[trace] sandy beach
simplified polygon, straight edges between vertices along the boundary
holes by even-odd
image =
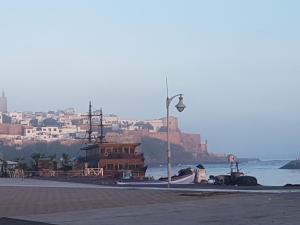
[[[131,188],[116,188],[107,186],[38,180],[0,179],[0,217],[5,217],[17,219],[43,222],[51,224],[91,224],[170,224],[174,225],[185,224],[255,224],[288,224],[295,225],[300,218],[300,191],[287,191],[281,193],[257,193],[217,192],[173,190],[150,190]]]

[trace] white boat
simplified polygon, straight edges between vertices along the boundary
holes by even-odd
[[[119,185],[166,185],[168,184],[167,180],[162,180],[138,181],[132,181],[128,180],[128,181],[123,180],[121,181],[120,181],[115,182]],[[190,184],[194,183],[195,176],[195,172],[193,170],[192,173],[187,175],[179,176],[172,177],[171,184]]]

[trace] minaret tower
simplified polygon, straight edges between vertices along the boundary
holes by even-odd
[[[0,112],[5,113],[9,112],[7,110],[7,99],[3,90],[2,95],[0,98]]]

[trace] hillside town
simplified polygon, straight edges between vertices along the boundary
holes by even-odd
[[[52,142],[59,142],[65,144],[72,144],[80,142],[86,135],[86,131],[88,127],[89,121],[86,113],[78,112],[73,108],[69,108],[64,110],[60,110],[44,112],[9,112],[7,105],[7,98],[4,92],[0,98],[0,143],[5,145],[14,146],[18,149],[30,144],[41,142],[51,143]],[[136,142],[140,142],[143,137],[147,137],[157,139],[162,141],[166,141],[166,127],[167,123],[166,118],[152,119],[153,120],[124,119],[112,114],[103,115],[103,124],[105,128],[105,134],[108,141],[129,143]],[[169,121],[170,141],[172,144],[181,146],[186,151],[192,153],[195,158],[211,156],[218,157],[222,157],[225,155],[208,153],[208,145],[207,140],[202,140],[200,134],[195,134],[185,133],[180,130],[178,125],[178,121],[176,117],[170,117]],[[95,116],[92,121],[94,129],[93,136],[98,138],[99,134],[99,117]],[[98,110],[92,112],[95,115],[99,115],[100,111]]]

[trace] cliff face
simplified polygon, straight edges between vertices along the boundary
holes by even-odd
[[[179,151],[187,153],[186,157],[190,159],[190,154],[196,162],[216,162],[218,163],[227,161],[226,156],[223,155],[219,156],[208,152],[207,141],[202,141],[200,134],[185,133],[180,131],[178,124],[177,118],[173,117],[170,117],[169,124],[170,138],[170,142],[173,146],[172,145],[172,150],[175,146]],[[142,142],[143,140],[147,140],[146,142],[148,147],[144,148],[142,147],[144,153],[146,154],[145,150],[146,151],[152,151],[151,147],[152,148],[158,148],[165,152],[166,148],[167,136],[166,128],[167,124],[166,117],[161,119],[160,129],[154,130],[141,129],[137,130],[124,130],[120,133],[114,132],[106,133],[106,140],[114,142]],[[164,149],[159,147],[163,142],[165,145]],[[157,144],[151,145],[150,143],[151,141]],[[182,160],[186,160],[183,157]]]
[[[160,140],[155,138],[143,137],[141,141],[142,145],[141,144],[140,149],[144,154],[147,166],[156,165],[165,165],[167,161],[167,156],[166,152],[167,146],[166,142]],[[184,150],[182,146],[173,144],[171,145],[172,153],[172,158],[171,160],[173,164],[192,164],[197,163],[197,161],[191,153]]]
[[[201,142],[201,137],[199,134],[195,134],[181,133],[181,132],[177,130],[175,131],[171,131],[170,134],[170,143],[176,145],[181,146],[183,150],[184,151],[189,152],[195,156],[193,157],[197,157],[199,155],[206,155],[208,154],[207,149],[207,145],[202,143]],[[121,134],[117,133],[109,133],[105,136],[108,141],[119,142],[141,142],[142,138],[149,137],[147,138],[157,139],[161,141],[166,142],[167,140],[167,133],[165,132],[150,132],[146,130],[140,130],[136,131],[125,131]]]
[[[227,163],[227,158],[225,155],[221,154],[218,155],[207,151],[207,142],[201,144],[201,138],[199,134],[194,134],[182,133],[179,131],[171,131],[170,134],[170,138],[172,153],[172,157],[175,163]],[[163,164],[166,162],[167,136],[166,132],[151,132],[143,130],[137,131],[125,131],[122,133],[108,133],[105,140],[115,142],[141,142],[142,144],[140,149],[145,155],[146,160],[148,164]]]

